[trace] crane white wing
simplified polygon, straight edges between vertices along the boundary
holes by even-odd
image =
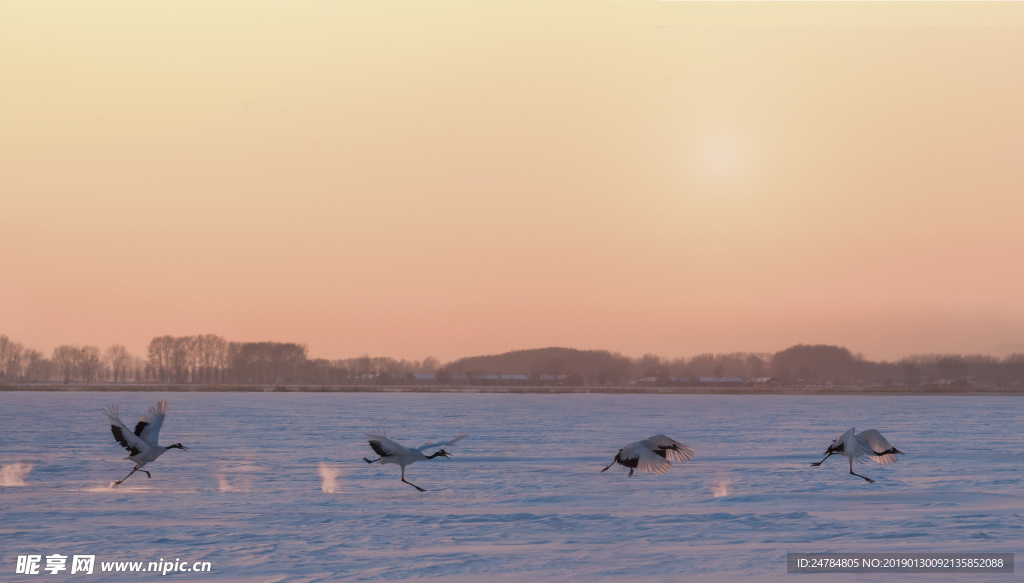
[[[134,433],[145,442],[151,445],[158,445],[158,438],[159,432],[167,412],[167,400],[161,400],[155,406],[151,406],[146,414],[142,416],[136,425]]]
[[[667,459],[663,458],[650,449],[644,442],[640,441],[625,445],[618,456],[622,460],[637,460],[637,464],[636,469],[642,471],[659,475],[667,473],[671,468],[671,464]]]
[[[648,439],[652,442],[659,448],[664,448],[667,460],[681,463],[690,460],[694,454],[694,449],[680,442],[674,440],[664,435],[659,434]]]
[[[445,441],[438,442],[425,444],[415,448],[421,451],[428,448],[432,448],[444,446],[450,446],[454,445],[468,435],[468,432],[464,432],[449,440]]]
[[[869,429],[860,433],[859,437],[866,441],[871,450],[877,453],[884,452],[894,448],[882,435],[877,429]],[[897,456],[891,452],[882,456],[872,455],[871,458],[882,465],[897,462],[898,460]]]
[[[836,438],[833,442],[831,446],[833,448],[845,443],[849,438],[855,435],[855,429],[856,428],[852,427],[846,431]]]
[[[855,428],[851,427],[848,431],[841,435],[836,441],[843,444],[843,452],[848,459],[862,463],[865,461],[864,457],[874,457],[867,441],[855,433]]]
[[[392,440],[382,433],[374,434],[365,434],[365,436],[371,444],[375,442],[380,446],[380,452],[376,448],[372,448],[379,454],[383,451],[387,457],[400,455],[408,451],[408,448]]]
[[[150,446],[138,436],[131,432],[124,424],[119,417],[118,409],[116,405],[110,405],[104,411],[109,420],[111,431],[116,441],[132,455],[147,451]]]

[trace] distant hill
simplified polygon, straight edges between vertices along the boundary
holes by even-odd
[[[462,358],[447,364],[444,368],[450,373],[459,374],[484,374],[488,373],[542,375],[576,374],[582,377],[590,384],[598,385],[627,382],[632,379],[633,363],[631,359],[620,354],[602,350],[583,350],[555,347],[512,351],[497,355],[487,355]]]

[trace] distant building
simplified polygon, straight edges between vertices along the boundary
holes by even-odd
[[[739,377],[699,377],[699,384],[703,386],[740,386],[744,384],[743,379]]]
[[[528,375],[522,374],[484,374],[476,377],[473,384],[479,386],[530,386],[530,381]]]
[[[408,380],[417,386],[437,386],[438,382],[437,375],[433,373],[409,373]]]
[[[472,384],[469,375],[462,373],[458,373],[456,374],[450,374],[441,380],[446,384],[452,386],[468,386]]]
[[[541,374],[534,379],[534,384],[538,386],[583,386],[585,383],[584,378],[577,374],[560,374],[556,375],[548,374]]]
[[[386,373],[378,373],[366,373],[351,375],[349,379],[350,384],[363,385],[389,385],[396,384],[395,379],[390,375]]]
[[[688,377],[659,377],[649,376],[638,379],[635,383],[637,386],[648,387],[676,387],[693,386],[692,380]]]

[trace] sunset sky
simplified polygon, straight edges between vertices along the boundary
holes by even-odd
[[[153,336],[216,333],[230,340],[301,341],[313,357],[454,358],[550,345],[682,358],[706,352],[774,352],[798,343],[838,344],[877,360],[927,353],[978,353],[1024,340],[1024,3],[884,2],[424,2],[302,1],[46,2],[0,1],[0,333],[48,355],[58,344],[124,345],[141,357]]]

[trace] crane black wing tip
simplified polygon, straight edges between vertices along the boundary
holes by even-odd
[[[121,428],[116,425],[111,425],[111,431],[117,443],[129,452],[131,457],[140,453],[140,452],[136,447],[131,446],[125,438]]]
[[[391,454],[386,450],[384,448],[380,442],[375,440],[370,440],[369,444],[372,450],[378,455],[382,457],[389,457]]]

